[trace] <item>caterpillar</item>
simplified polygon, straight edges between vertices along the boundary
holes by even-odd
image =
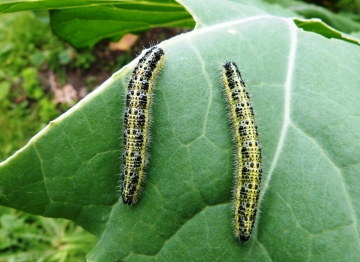
[[[121,193],[123,203],[129,205],[133,205],[137,202],[140,190],[144,177],[144,170],[146,162],[146,149],[149,138],[149,113],[151,102],[152,90],[154,85],[154,81],[158,73],[164,64],[165,54],[161,48],[154,46],[141,57],[137,65],[133,71],[128,85],[126,97],[126,107],[124,115],[124,122],[123,145],[124,145]]]
[[[234,130],[234,134],[237,147],[237,161],[234,206],[234,216],[235,236],[243,242],[247,242],[251,237],[255,222],[259,202],[261,178],[262,174],[261,161],[262,157],[258,139],[258,133],[254,118],[254,113],[246,87],[239,70],[237,66],[234,62],[227,62],[222,67],[222,79],[229,107],[230,115]]]

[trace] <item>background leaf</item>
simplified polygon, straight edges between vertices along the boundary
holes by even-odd
[[[346,33],[350,33],[354,31],[360,31],[360,25],[358,17],[349,13],[335,13],[330,11],[323,7],[312,4],[301,2],[303,1],[287,0],[264,0],[267,2],[281,5],[303,17],[308,19],[312,18],[316,18],[320,19],[325,23],[330,26],[336,28],[336,29]],[[338,1],[338,6],[341,1]]]
[[[102,39],[110,39],[117,42],[125,33],[139,33],[157,27],[182,27],[193,28],[194,24],[193,20],[189,14],[182,6],[172,1],[161,2],[155,1],[138,2],[128,1],[123,2],[119,1],[118,4],[69,9],[50,11],[52,29],[58,36],[76,47],[83,47],[92,46]]]
[[[46,9],[55,9],[50,12],[52,30],[57,36],[69,43],[78,48],[91,47],[102,39],[109,39],[115,41],[119,40],[125,33],[139,33],[157,27],[180,27],[193,28],[194,22],[189,13],[185,11],[181,5],[172,0],[125,1],[97,0],[73,0],[69,1],[49,0],[39,0],[37,1],[4,1],[0,2],[0,13],[7,13],[27,10]]]
[[[23,11],[31,10],[52,9],[68,8],[77,7],[81,7],[95,5],[111,4],[118,3],[118,0],[37,0],[33,1],[23,0],[0,0],[0,13],[7,13]]]
[[[356,261],[360,259],[359,230],[359,131],[359,66],[360,47],[342,40],[330,39],[299,29],[292,19],[271,15],[255,6],[228,1],[219,2],[214,0],[202,1],[181,0],[197,22],[197,30],[160,43],[168,58],[157,80],[152,113],[152,136],[148,174],[144,192],[137,206],[129,208],[118,201],[118,190],[121,152],[122,114],[127,81],[136,61],[123,68],[76,106],[55,120],[12,157],[0,164],[0,203],[26,212],[52,217],[64,217],[75,221],[98,237],[98,243],[88,256],[88,261],[209,260],[298,261],[307,260]],[[253,239],[246,245],[239,244],[234,238],[231,225],[232,193],[234,159],[231,127],[227,115],[223,92],[219,77],[221,64],[230,60],[237,62],[250,92],[259,129],[264,159],[263,197],[260,216]]]
[[[355,38],[355,35],[349,36],[348,35],[334,29],[329,26],[318,19],[301,19],[295,18],[294,21],[298,27],[303,29],[306,31],[317,33],[327,38],[334,38],[343,40],[355,44],[360,44],[360,40]]]
[[[0,13],[6,13],[22,11],[30,10],[49,9],[62,9],[78,7],[95,6],[93,5],[99,6],[104,5],[124,3],[130,3],[134,1],[126,0],[37,0],[33,1],[25,0],[1,0],[0,5]],[[175,1],[169,0],[148,0],[146,1],[142,1],[138,4],[146,4],[151,5],[151,3],[170,3]]]

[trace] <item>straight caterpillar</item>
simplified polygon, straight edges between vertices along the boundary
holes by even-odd
[[[250,102],[249,95],[245,88],[245,84],[241,77],[240,72],[234,62],[226,62],[222,68],[222,79],[230,111],[230,115],[234,131],[235,139],[237,146],[237,161],[234,209],[235,234],[242,242],[246,242],[250,239],[256,219],[257,210],[259,202],[261,177],[262,170],[261,167],[261,151],[258,140],[258,133],[254,118],[253,108]]]
[[[149,138],[149,113],[151,102],[152,91],[155,79],[157,74],[163,66],[165,58],[165,54],[161,48],[154,46],[141,57],[131,76],[128,86],[126,98],[126,107],[124,117],[124,127],[123,142],[124,146],[123,159],[123,167],[121,192],[123,203],[130,205],[134,205],[138,198],[141,184],[144,178],[144,170],[146,162],[146,149]]]

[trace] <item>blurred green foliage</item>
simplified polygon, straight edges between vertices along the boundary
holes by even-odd
[[[32,98],[38,100],[44,96],[44,93],[41,87],[37,78],[38,72],[35,68],[26,68],[21,71],[20,77],[21,75],[23,82],[23,88],[27,96],[27,97]]]
[[[53,70],[61,84],[66,84],[66,75],[63,67],[88,69],[95,60],[92,50],[86,49],[79,52],[70,46],[56,38],[50,29],[48,12],[43,11],[24,12],[2,15],[0,22],[0,125],[4,128],[0,134],[0,161],[4,160],[22,146],[51,120],[55,118],[68,109],[69,105],[57,105],[54,101],[54,97],[44,83],[47,76],[47,71]]]
[[[19,262],[24,261],[83,261],[86,251],[96,243],[96,237],[91,235],[72,222],[62,219],[52,219],[39,216],[34,216],[8,208],[0,207],[0,212],[2,215],[0,218],[0,261],[14,261]]]
[[[22,146],[51,120],[58,116],[70,107],[66,104],[57,105],[51,92],[44,82],[44,77],[48,77],[47,71],[52,70],[60,77],[59,81],[65,84],[64,64],[74,68],[88,68],[95,59],[90,50],[83,50],[80,55],[73,48],[62,42],[53,35],[51,31],[47,12],[21,12],[1,16],[0,25],[0,124],[1,128],[0,137],[0,161],[4,160]],[[96,242],[96,238],[72,222],[62,219],[52,219],[31,215],[8,208],[0,207],[0,261],[83,261],[85,255]]]
[[[337,7],[344,11],[346,11],[359,14],[360,16],[360,0],[339,0],[337,3]],[[360,17],[358,17],[358,20],[360,20]]]

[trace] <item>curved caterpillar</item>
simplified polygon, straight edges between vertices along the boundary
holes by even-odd
[[[123,142],[124,146],[123,159],[123,167],[121,192],[123,203],[128,205],[132,205],[136,203],[144,176],[144,170],[146,162],[146,148],[149,138],[149,113],[151,102],[151,94],[154,84],[155,77],[162,67],[165,59],[165,54],[161,48],[154,46],[141,57],[131,76],[128,86],[126,98],[126,107],[124,117],[124,125]]]
[[[222,68],[222,80],[229,105],[231,121],[233,125],[235,138],[237,145],[237,162],[235,194],[235,204],[234,208],[235,220],[235,234],[243,243],[250,239],[256,219],[257,210],[259,201],[261,176],[262,171],[261,166],[261,148],[259,147],[257,127],[255,123],[253,109],[250,102],[249,95],[245,88],[245,84],[241,77],[240,72],[234,62],[226,62]]]

